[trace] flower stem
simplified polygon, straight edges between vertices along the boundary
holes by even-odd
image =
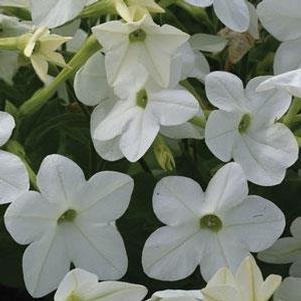
[[[20,107],[19,112],[21,116],[29,115],[37,111],[40,107],[44,105],[50,97],[54,94],[61,84],[62,84],[76,73],[80,67],[82,67],[89,58],[96,52],[101,49],[101,46],[94,36],[92,34],[86,41],[78,52],[71,60],[66,67],[65,66],[55,79],[48,85],[39,90],[28,100]]]
[[[294,123],[296,122],[295,119],[296,115],[298,114],[301,109],[301,99],[295,97],[286,115],[283,117],[282,122],[289,127]]]

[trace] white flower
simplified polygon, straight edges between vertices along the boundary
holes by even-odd
[[[110,281],[98,282],[98,276],[81,269],[74,269],[67,274],[62,281],[59,286],[54,297],[54,301],[89,301],[93,300],[102,301],[141,301],[147,293],[147,290],[144,286],[122,282]]]
[[[53,28],[62,25],[75,18],[82,10],[86,4],[88,0],[30,0],[31,6],[31,11],[33,23],[38,26],[45,26],[49,28]]]
[[[226,268],[220,269],[208,283],[205,289],[201,290],[204,296],[204,301],[268,301],[279,286],[281,282],[281,277],[277,275],[270,275],[264,282],[262,274],[253,257],[247,257],[241,264],[238,269],[235,276]],[[292,301],[287,299],[286,301]]]
[[[284,280],[280,287],[277,291],[274,296],[274,301],[300,301],[301,291],[301,278],[297,278],[289,277],[285,279]]]
[[[106,53],[105,60],[107,75],[109,84],[114,85],[128,73],[135,70],[139,64],[142,64],[147,70],[153,79],[166,88],[170,83],[171,62],[172,56],[179,47],[188,40],[189,36],[185,33],[172,26],[166,24],[162,26],[155,24],[151,18],[146,15],[143,19],[137,22],[127,23],[119,21],[113,21],[102,24],[92,28],[93,32],[103,47],[104,52]]]
[[[206,94],[211,103],[219,109],[212,112],[209,117],[206,125],[205,134],[205,140],[207,145],[213,154],[221,160],[226,162],[232,159],[241,165],[249,181],[265,186],[269,186],[278,184],[284,179],[287,167],[289,167],[297,160],[299,148],[296,140],[292,132],[283,124],[276,122],[286,112],[290,105],[291,101],[291,96],[285,91],[274,90],[266,92],[256,92],[256,89],[260,83],[264,81],[268,77],[259,77],[255,78],[248,83],[245,92],[242,81],[235,75],[225,72],[214,72],[206,77]]]
[[[259,92],[273,90],[271,89],[277,88],[282,89],[286,91],[292,95],[299,97],[301,97],[301,69],[291,71],[271,77],[263,82],[257,87],[257,91]]]
[[[153,207],[158,219],[167,225],[158,229],[147,240],[143,250],[142,261],[145,273],[152,278],[163,280],[178,280],[189,276],[199,264],[204,280],[209,280],[217,270],[223,267],[228,267],[235,272],[241,262],[250,252],[257,252],[265,249],[272,245],[281,234],[285,225],[285,218],[280,209],[271,202],[259,196],[252,195],[248,196],[247,180],[240,166],[235,163],[229,163],[219,170],[210,182],[206,192],[204,193],[198,183],[188,178],[175,176],[163,178],[156,186],[153,197]]]
[[[8,152],[0,150],[0,204],[9,203],[13,201],[21,194],[29,189],[29,179],[26,168],[19,157]],[[6,143],[10,137],[15,126],[15,122],[13,118],[10,114],[0,111],[0,147]]]
[[[115,225],[115,221],[124,213],[128,206],[133,188],[133,181],[129,176],[115,172],[99,172],[86,182],[83,171],[72,161],[60,155],[50,155],[43,160],[37,176],[37,182],[40,192],[30,191],[23,194],[9,206],[5,214],[5,224],[8,231],[19,244],[29,244],[23,256],[23,269],[25,284],[30,294],[35,297],[40,297],[49,293],[56,288],[65,275],[69,271],[71,262],[77,267],[96,273],[102,279],[117,279],[122,277],[127,269],[127,257],[123,241]]]
[[[250,21],[250,16],[249,11],[246,0],[184,0],[189,4],[202,7],[207,7],[213,4],[214,11],[220,20],[228,27],[233,30],[238,32],[242,32],[247,31]]]
[[[292,237],[287,237],[281,238],[271,247],[258,255],[258,258],[263,261],[276,264],[284,264],[293,263],[290,269],[290,275],[301,278],[301,216],[292,223],[290,229]]]
[[[120,150],[129,161],[134,162],[140,159],[150,147],[160,130],[160,126],[174,126],[183,124],[195,116],[199,110],[199,106],[197,101],[190,93],[183,89],[162,89],[149,82],[147,74],[144,70],[136,66],[141,72],[138,74],[129,74],[122,80],[123,84],[118,86],[115,92],[119,98],[109,113],[96,127],[92,133],[92,138],[101,141],[111,141],[118,138]]]
[[[152,296],[148,301],[168,301],[166,300],[173,301],[199,301],[203,300],[203,297],[200,290],[166,290],[162,291],[159,291],[154,293]]]
[[[65,61],[62,55],[56,51],[60,46],[71,39],[73,39],[69,37],[65,37],[49,33],[51,32],[45,27],[40,27],[31,35],[24,49],[24,55],[29,58],[35,71],[41,80],[46,83],[49,79],[48,72],[48,61],[64,68],[66,65]]]

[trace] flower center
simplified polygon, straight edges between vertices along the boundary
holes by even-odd
[[[146,106],[148,102],[148,98],[147,91],[145,89],[141,89],[136,95],[136,102],[137,106],[138,106],[144,109]]]
[[[81,301],[81,299],[77,296],[72,293],[70,296],[68,296],[66,301]]]
[[[208,229],[212,231],[217,232],[221,230],[223,225],[222,221],[221,220],[218,216],[211,214],[210,214],[203,216],[200,220],[200,228],[203,229]]]
[[[248,129],[251,123],[251,118],[250,114],[244,114],[241,119],[239,124],[238,129],[240,133],[241,134],[245,134]]]
[[[129,40],[131,43],[136,42],[143,42],[146,38],[147,34],[146,33],[143,29],[138,29],[134,31],[129,34]]]
[[[77,213],[74,209],[70,209],[65,212],[58,218],[57,223],[60,224],[66,222],[73,222],[77,215]]]

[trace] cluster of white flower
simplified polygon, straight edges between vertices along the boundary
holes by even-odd
[[[216,35],[198,33],[191,36],[175,26],[155,23],[153,14],[163,14],[173,1],[135,0],[0,0],[0,78],[10,84],[20,65],[20,59],[31,65],[44,86],[19,108],[0,113],[0,147],[5,146],[5,151],[0,150],[0,204],[9,204],[4,215],[5,228],[18,244],[28,245],[24,252],[22,265],[25,284],[28,292],[35,298],[42,297],[56,290],[54,301],[113,301],[117,300],[142,301],[148,293],[145,286],[116,281],[125,275],[128,269],[128,259],[126,247],[116,224],[129,207],[134,185],[133,177],[117,171],[99,171],[87,181],[83,171],[74,161],[58,154],[45,156],[36,176],[25,157],[15,149],[22,147],[12,134],[16,123],[42,106],[72,76],[75,96],[90,115],[90,135],[97,153],[106,161],[116,161],[124,158],[131,162],[140,161],[150,149],[162,169],[172,171],[176,165],[171,144],[182,139],[202,140],[217,161],[206,191],[194,179],[173,175],[161,177],[154,190],[152,207],[156,216],[164,225],[152,233],[144,244],[141,261],[144,273],[151,278],[164,281],[175,281],[189,277],[198,266],[203,279],[208,283],[205,288],[196,290],[167,290],[154,293],[148,301],[252,301],[268,301],[280,286],[274,297],[275,301],[301,301],[301,217],[296,218],[291,227],[292,237],[280,238],[286,226],[286,217],[273,201],[257,195],[249,195],[248,181],[261,186],[273,186],[282,183],[289,168],[299,159],[300,135],[291,126],[293,117],[301,121],[301,69],[301,0],[262,0],[257,6],[246,0],[179,0],[178,7],[193,13],[195,18],[201,18],[208,9],[229,29]],[[262,76],[251,78],[244,89],[244,82],[225,65],[225,71],[211,71],[204,51],[212,58],[228,46],[238,52],[238,57],[228,60],[229,64],[240,59],[246,51],[244,37],[252,44],[259,36],[258,19],[267,31],[282,42],[276,53],[274,61],[274,76]],[[281,276],[270,275],[265,282],[252,254],[257,252],[260,260],[271,263],[284,264],[292,263],[289,277],[281,284]],[[80,19],[95,16],[97,21],[89,23],[89,34],[80,27]],[[201,83],[204,88],[202,97],[188,78]],[[73,56],[67,65],[61,49],[67,49]],[[31,21],[24,21],[20,15],[31,15]]]

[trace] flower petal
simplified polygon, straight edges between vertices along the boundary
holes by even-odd
[[[15,126],[15,122],[13,117],[8,113],[0,111],[0,146],[3,146],[9,139]]]

